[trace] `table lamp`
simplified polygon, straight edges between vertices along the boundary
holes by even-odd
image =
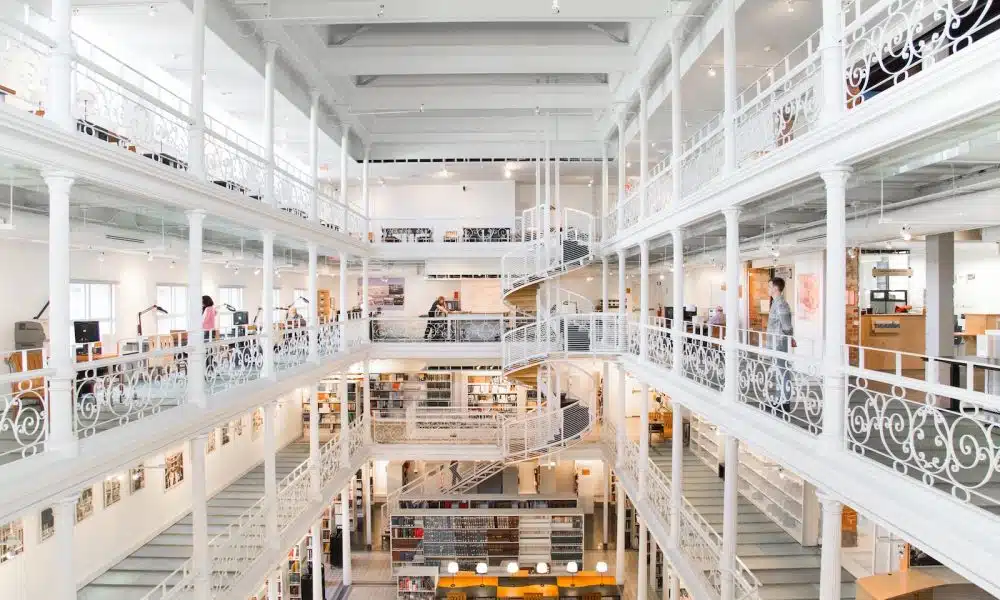
[[[566,569],[571,575],[571,587],[575,587],[575,575],[578,570],[578,565],[576,561],[571,561],[566,564]]]
[[[600,575],[600,580],[602,586],[603,584],[603,579],[604,575],[608,570],[608,564],[604,561],[599,561],[596,565],[596,570]]]
[[[546,574],[550,571],[547,563],[543,562],[538,562],[535,568],[536,573],[541,574]]]
[[[516,561],[512,561],[507,564],[506,571],[511,575],[515,575],[519,570],[519,566]]]
[[[457,562],[451,560],[447,565],[447,571],[452,577],[452,582],[450,587],[454,588],[456,585],[456,576],[459,570],[459,566]]]
[[[485,587],[485,575],[488,571],[488,567],[487,563],[483,562],[479,562],[476,566],[476,573],[481,575],[481,587]]]

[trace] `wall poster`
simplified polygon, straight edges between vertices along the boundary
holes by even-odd
[[[400,311],[404,310],[405,288],[405,278],[399,277],[370,277],[368,281],[370,309],[374,311],[380,308],[383,312],[394,311]],[[361,305],[361,297],[363,282],[359,277],[357,284],[358,304]]]
[[[796,291],[797,301],[796,316],[801,319],[809,321],[813,321],[817,319],[819,315],[820,299],[821,290],[818,275],[814,273],[800,273],[797,277],[797,287]]]

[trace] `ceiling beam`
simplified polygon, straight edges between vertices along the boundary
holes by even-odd
[[[500,2],[437,0],[407,0],[403,2],[384,2],[377,0],[352,1],[308,0],[287,0],[280,2],[256,2],[252,3],[254,18],[306,22],[314,24],[369,23],[484,22],[507,21],[553,21],[614,22],[653,19],[665,15],[664,4],[647,0],[618,0],[614,2],[603,0],[574,0],[561,2],[558,12],[554,11],[551,3],[545,0],[507,0]]]
[[[511,45],[481,46],[476,45],[406,46],[348,46],[331,46],[323,53],[322,70],[332,76],[373,75],[476,74],[511,73],[519,74],[602,73],[632,70],[636,64],[631,48],[627,46],[589,46],[581,45],[559,46]]]
[[[468,138],[442,141],[429,140],[424,136],[402,136],[395,141],[387,139],[372,147],[372,158],[384,160],[389,159],[452,158],[457,157],[500,158],[528,158],[538,156],[541,150],[541,145],[538,141],[515,140],[476,140]],[[601,143],[595,141],[555,141],[551,145],[553,155],[575,158],[599,158],[601,154]]]
[[[588,86],[457,86],[445,88],[425,87],[406,88],[403,94],[399,88],[384,87],[359,88],[350,95],[350,108],[356,113],[399,110],[411,110],[417,113],[422,107],[429,113],[438,110],[461,110],[472,109],[486,111],[521,110],[557,111],[604,110],[613,98],[606,86]]]

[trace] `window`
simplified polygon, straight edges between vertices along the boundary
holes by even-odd
[[[283,307],[281,295],[281,288],[275,287],[272,294],[272,319],[274,323],[278,323],[283,322],[285,315],[285,311],[279,307]]]
[[[243,297],[244,287],[228,286],[219,288],[219,294],[216,303],[218,326],[221,328],[228,328],[233,326],[233,314],[225,307],[226,303],[238,310],[246,310],[243,305]]]
[[[115,334],[116,295],[117,285],[109,282],[97,282],[75,281],[70,284],[70,316],[72,321],[98,321],[102,336]]]
[[[161,307],[166,310],[168,314],[158,314],[158,332],[167,333],[171,330],[186,330],[187,296],[187,285],[157,285],[156,292],[156,303]]]

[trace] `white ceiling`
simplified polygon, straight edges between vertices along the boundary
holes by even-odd
[[[308,145],[308,89],[322,92],[325,132],[320,141],[320,163],[336,174],[340,158],[339,124],[353,127],[351,155],[358,160],[364,155],[359,142],[371,143],[373,157],[398,159],[532,156],[546,136],[553,140],[553,154],[597,159],[611,114],[623,108],[620,99],[624,83],[637,75],[663,76],[663,34],[675,27],[674,15],[695,11],[694,3],[683,0],[662,3],[645,0],[561,0],[557,15],[550,0],[509,0],[499,3],[440,0],[283,0],[278,3],[248,0],[209,0],[209,32],[206,39],[206,107],[248,136],[259,141],[263,110],[263,40],[274,40],[279,46],[279,92],[276,104],[277,150],[306,164]],[[74,26],[83,35],[155,79],[166,82],[183,94],[190,79],[190,0],[77,0]],[[744,0],[737,16],[737,81],[740,88],[750,84],[820,26],[820,2],[792,0],[793,13],[786,0]],[[683,78],[685,136],[690,134],[722,108],[722,42],[720,33]],[[669,101],[650,114],[651,164],[668,154],[670,135]],[[627,161],[638,162],[638,143],[628,147]],[[40,11],[47,12],[47,1],[30,0]],[[360,169],[351,161],[351,176],[360,176]],[[412,169],[401,168],[400,177],[409,177]],[[707,76],[708,66],[715,66],[716,77]],[[599,176],[599,165],[585,173]],[[638,164],[628,174],[638,175]]]

